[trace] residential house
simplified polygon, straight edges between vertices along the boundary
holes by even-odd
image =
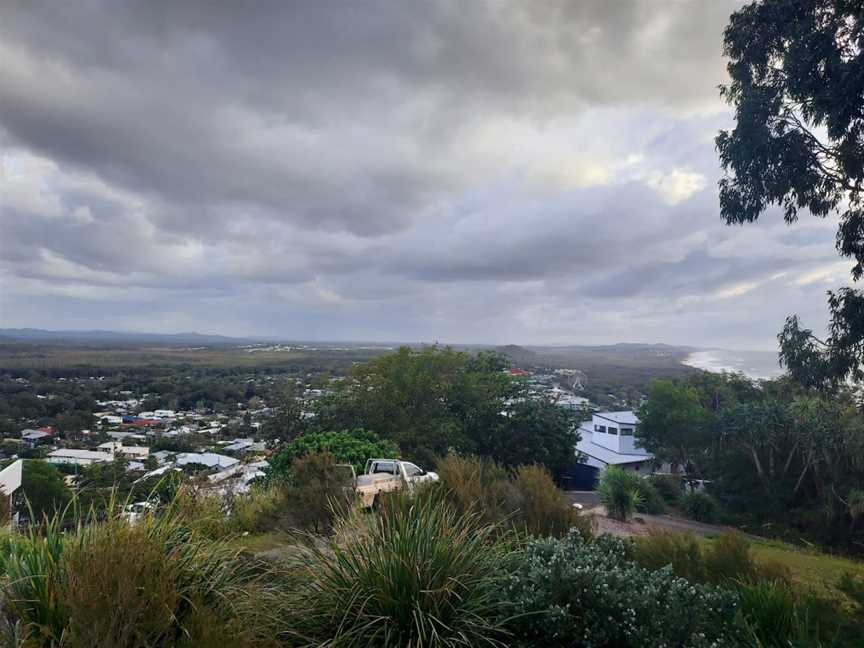
[[[52,438],[52,433],[44,428],[40,429],[25,429],[21,431],[21,440],[32,448],[40,443],[48,443]]]
[[[583,460],[574,474],[575,487],[585,487],[593,483],[607,466],[617,466],[644,475],[654,473],[655,457],[639,445],[635,437],[635,432],[639,422],[633,411],[616,411],[593,413],[591,422],[583,422],[579,428],[581,438],[576,447],[576,452]]]
[[[111,461],[113,457],[110,453],[78,449],[64,448],[52,451],[48,455],[47,459],[48,463],[61,464],[90,465],[98,463]]]

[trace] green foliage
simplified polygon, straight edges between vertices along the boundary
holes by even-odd
[[[350,505],[353,494],[353,484],[345,470],[338,467],[333,455],[325,451],[307,454],[295,460],[291,467],[286,486],[286,500],[293,519],[299,528],[319,533],[327,532],[331,529],[335,516]]]
[[[647,479],[665,503],[675,507],[678,503],[682,494],[681,479],[679,476],[671,474],[667,475],[656,474],[650,475]]]
[[[8,540],[0,560],[4,578],[0,586],[7,610],[32,646],[79,648],[108,645],[117,647],[214,645],[212,639],[238,646],[275,646],[275,610],[279,609],[281,598],[263,584],[266,567],[241,557],[224,543],[209,540],[192,531],[179,517],[169,514],[161,517],[147,517],[134,526],[112,516],[102,521],[91,520],[63,535],[57,517],[50,520],[39,535],[34,532]]]
[[[597,492],[601,503],[606,507],[609,517],[620,520],[624,520],[631,517],[633,513],[642,503],[642,496],[640,492],[641,482],[639,475],[625,469],[615,466],[608,466],[601,475],[597,488]]]
[[[517,496],[507,469],[491,459],[471,455],[463,456],[451,453],[437,461],[436,470],[448,501],[460,514],[476,513],[485,524],[498,524],[511,517],[516,507],[515,501]]]
[[[832,213],[840,214],[836,246],[841,255],[853,260],[852,277],[857,281],[864,273],[864,184],[864,148],[862,144],[861,114],[864,109],[864,82],[860,73],[862,24],[858,0],[762,0],[750,3],[732,14],[724,35],[724,53],[728,58],[729,84],[722,88],[723,97],[735,108],[735,128],[719,132],[715,142],[725,174],[719,183],[721,215],[730,224],[755,222],[771,205],[781,206],[787,224],[796,222],[801,209],[823,218]],[[830,335],[823,342],[801,327],[796,316],[789,317],[780,336],[781,358],[797,381],[810,388],[836,389],[849,378],[860,381],[864,375],[864,293],[845,287],[829,295]]]
[[[258,533],[273,530],[289,533],[300,531],[322,534],[330,533],[337,515],[350,508],[354,495],[350,472],[345,467],[338,464],[328,451],[305,454],[296,459],[279,479],[271,480],[246,494],[235,498],[229,523],[234,530]]]
[[[513,481],[513,486],[517,497],[516,504],[518,508],[511,519],[511,524],[518,530],[523,530],[533,536],[541,537],[550,536],[561,537],[577,527],[585,535],[592,533],[589,518],[578,515],[568,498],[557,488],[548,471],[542,466],[535,464],[522,466],[516,469]]]
[[[790,589],[782,583],[766,581],[741,584],[738,589],[741,611],[758,646],[782,648],[788,646],[796,629],[796,608],[794,596]]]
[[[373,432],[359,428],[350,430],[336,431],[310,431],[284,445],[270,460],[270,474],[277,478],[287,473],[295,460],[308,454],[318,452],[329,452],[336,462],[353,465],[358,474],[362,471],[367,460],[374,457],[398,457],[398,450],[392,441],[381,439]]]
[[[639,567],[630,560],[630,545],[624,540],[605,535],[588,542],[579,533],[560,539],[532,539],[519,557],[499,594],[502,616],[509,617],[506,626],[515,639],[510,645],[654,647],[730,645],[737,634],[735,623],[735,597],[732,593],[694,584],[675,576],[670,569],[651,571]]]
[[[316,424],[323,429],[366,428],[397,444],[403,455],[430,466],[436,456],[442,456],[451,450],[488,456],[509,467],[530,463],[540,463],[557,475],[573,461],[572,448],[576,441],[570,413],[550,402],[529,397],[526,387],[503,372],[504,360],[499,354],[484,352],[474,355],[435,346],[416,351],[406,347],[354,368],[346,379],[340,382],[335,393],[316,402]]]
[[[647,450],[653,453],[660,460],[680,467],[689,473],[698,469],[702,459],[702,452],[707,444],[707,424],[708,416],[700,401],[699,394],[694,387],[674,383],[671,381],[654,379],[648,384],[647,399],[638,412],[640,423],[636,429],[637,438]]]
[[[57,512],[62,511],[72,499],[72,494],[66,485],[63,476],[53,465],[41,460],[25,460],[23,468],[22,483],[22,491],[37,522],[44,516],[52,516]]]
[[[574,428],[573,414],[549,401],[529,398],[517,401],[506,408],[507,416],[501,418],[497,426],[484,438],[475,451],[495,458],[500,463],[510,467],[526,464],[542,464],[554,475],[561,475],[574,461],[574,447],[579,440]]]
[[[636,563],[647,569],[657,570],[670,566],[675,575],[695,583],[708,583],[707,570],[703,557],[702,549],[698,540],[692,533],[678,533],[650,526],[647,535],[634,537],[633,557]]]
[[[681,509],[687,518],[701,522],[710,523],[717,521],[719,513],[719,505],[715,499],[709,495],[696,491],[688,491],[682,496],[680,501]]]
[[[645,478],[640,478],[638,482],[637,489],[639,496],[636,503],[636,510],[641,513],[654,514],[662,514],[665,510],[664,500],[652,482]]]
[[[305,643],[334,645],[419,646],[470,646],[494,643],[502,634],[493,618],[495,611],[492,593],[501,576],[498,570],[508,551],[494,540],[494,527],[483,525],[474,514],[458,515],[435,493],[408,502],[405,495],[395,496],[403,501],[384,507],[373,517],[357,514],[347,520],[338,537],[324,547],[312,546],[301,550],[297,560],[296,592],[289,622]]]
[[[729,586],[739,582],[756,582],[762,580],[776,581],[790,585],[791,575],[787,567],[775,562],[764,561],[758,562],[752,557],[750,544],[739,532],[729,531],[710,543],[702,543],[691,533],[679,533],[657,528],[650,528],[646,535],[634,538],[634,559],[640,565],[649,569],[660,569],[669,565],[676,575],[697,583],[710,583]]]
[[[540,465],[519,466],[513,473],[491,460],[472,456],[464,457],[452,454],[439,460],[437,468],[445,498],[454,509],[461,514],[476,514],[484,522],[539,536],[562,536],[575,527],[588,536],[592,531],[591,520],[586,516],[580,516],[565,495],[557,488],[548,471]]]

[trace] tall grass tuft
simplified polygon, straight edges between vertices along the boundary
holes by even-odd
[[[82,520],[77,527],[63,533],[57,516],[26,535],[8,541],[0,563],[3,573],[0,591],[8,618],[29,646],[80,648],[96,646],[136,647],[143,646],[203,646],[219,644],[237,646],[270,646],[276,643],[278,611],[284,596],[275,590],[263,565],[238,553],[225,541],[215,540],[185,523],[177,509],[169,509],[159,516],[147,516],[134,525],[118,517]]]
[[[533,536],[544,537],[548,536],[563,537],[576,527],[586,538],[593,534],[592,522],[593,518],[579,515],[567,497],[556,486],[549,472],[543,467],[535,464],[521,466],[515,470],[513,485],[518,497],[517,508],[513,515],[512,524],[517,531],[524,531]]]
[[[492,588],[498,584],[497,569],[509,550],[497,537],[495,527],[483,524],[475,512],[459,514],[443,500],[439,489],[432,489],[410,500],[406,495],[392,495],[375,516],[354,513],[326,546],[305,547],[297,557],[296,589],[290,624],[295,638],[319,646],[424,646],[433,647],[498,645],[503,633],[493,619]]]
[[[620,520],[625,520],[630,517],[643,500],[640,491],[640,477],[634,473],[615,466],[609,466],[603,472],[597,488],[597,492],[601,503],[606,507],[609,517]]]

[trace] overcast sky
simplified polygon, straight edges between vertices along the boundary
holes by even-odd
[[[557,2],[477,1],[267,2],[157,2],[9,0],[0,10],[0,326],[212,333],[318,339],[581,344],[634,341],[770,350],[786,315],[797,311],[807,326],[823,329],[826,291],[847,281],[849,264],[840,260],[832,247],[836,223],[806,216],[789,228],[775,212],[751,227],[727,227],[720,221],[716,186],[719,172],[713,137],[732,120],[716,89],[726,76],[720,41],[729,14],[738,4],[712,0]]]

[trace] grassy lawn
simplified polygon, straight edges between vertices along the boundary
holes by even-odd
[[[793,546],[778,541],[754,541],[751,550],[756,559],[766,561],[773,560],[788,566],[791,571],[794,583],[825,593],[836,593],[835,584],[845,572],[850,572],[860,578],[864,578],[864,563],[845,558]]]
[[[845,599],[845,595],[839,592],[836,587],[837,582],[844,573],[849,572],[860,578],[864,578],[864,562],[794,546],[777,540],[751,540],[751,553],[756,560],[762,562],[774,561],[782,564],[789,568],[794,583],[801,589],[810,589],[820,594]],[[704,537],[703,542],[710,543],[715,537]]]

